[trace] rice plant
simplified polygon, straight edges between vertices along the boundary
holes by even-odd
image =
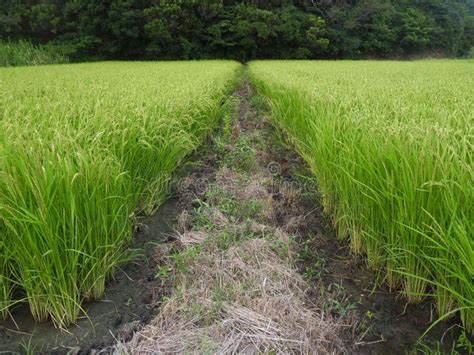
[[[117,62],[0,69],[0,317],[6,317],[14,287],[23,292],[35,319],[39,321],[50,319],[60,328],[74,322],[81,312],[82,301],[98,299],[103,295],[106,282],[126,257],[126,246],[131,241],[135,213],[150,213],[165,200],[171,174],[184,158],[197,147],[218,122],[222,100],[231,89],[239,64],[231,61],[208,62],[128,63]]]
[[[429,293],[436,297],[440,318],[459,312],[465,328],[474,333],[474,167],[473,163],[474,111],[474,61],[440,61],[411,62],[367,61],[316,62],[304,61],[254,62],[250,64],[250,76],[271,104],[275,124],[287,133],[289,140],[310,166],[319,183],[321,200],[327,212],[331,215],[341,237],[350,236],[353,252],[366,254],[370,266],[376,269],[385,268],[387,281],[392,288],[401,288],[410,302],[417,302]]]

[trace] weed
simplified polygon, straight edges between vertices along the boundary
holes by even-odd
[[[347,316],[348,312],[357,308],[355,304],[351,302],[345,291],[344,287],[340,284],[336,283],[331,283],[327,288],[321,287],[320,293],[328,297],[327,301],[324,305],[325,310],[329,312],[337,314],[341,317]]]
[[[211,207],[205,202],[198,199],[199,205],[195,210],[192,217],[193,221],[193,225],[198,229],[204,229],[208,231],[213,231],[216,227],[213,220],[210,219]]]
[[[165,265],[160,265],[157,269],[157,271],[155,275],[155,278],[160,279],[167,279],[172,275],[173,269],[172,267]]]
[[[250,98],[250,107],[260,112],[268,111],[269,107],[265,97],[261,95],[255,94]]]
[[[202,250],[202,245],[195,245],[189,247],[182,251],[175,252],[170,255],[170,259],[172,262],[175,269],[180,273],[184,274],[189,271],[189,267],[194,261],[198,257]]]
[[[322,275],[328,272],[325,262],[323,259],[317,259],[309,266],[307,266],[303,272],[303,276],[308,279],[312,280],[316,280],[320,279]]]
[[[235,144],[232,149],[228,151],[224,159],[223,164],[237,170],[248,172],[254,170],[255,166],[255,150],[252,145],[250,138],[242,135],[243,136],[239,136]]]
[[[23,351],[23,354],[28,355],[33,355],[39,352],[36,345],[33,344],[33,337],[29,337],[31,338],[28,338],[28,341],[24,340],[21,341],[20,344],[19,344]]]
[[[466,352],[468,354],[474,354],[474,343],[473,341],[465,331],[463,331],[459,336],[456,342],[456,348],[457,350]]]
[[[270,245],[272,249],[278,256],[284,260],[291,260],[292,249],[294,248],[294,238],[290,238],[287,240],[283,240],[280,238],[273,238],[273,236],[269,236],[266,238],[270,241]]]

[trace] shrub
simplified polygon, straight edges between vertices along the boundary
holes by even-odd
[[[18,42],[0,42],[0,67],[21,66],[66,63],[70,60],[64,55],[63,55],[58,47],[52,46],[35,46],[30,42],[22,40]]]

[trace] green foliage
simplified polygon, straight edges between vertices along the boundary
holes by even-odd
[[[472,47],[467,55],[467,57],[474,59],[474,47]]]
[[[59,0],[53,2],[16,0],[4,0],[0,5],[0,40],[28,39],[38,44],[52,42],[65,48],[65,54],[76,60],[107,59],[179,59],[230,58],[246,61],[255,58],[311,58],[421,55],[426,53],[445,56],[466,55],[474,43],[472,4],[464,0],[364,0],[360,1],[338,0],[323,0],[239,1],[235,0],[189,1],[177,1],[167,0],[155,1],[111,0],[103,1],[89,0],[85,1]]]
[[[68,62],[68,58],[64,55],[55,47],[50,45],[46,46],[35,46],[26,41],[21,40],[18,42],[0,42],[0,67],[19,66],[50,64],[64,63]]]
[[[434,25],[433,21],[422,12],[415,8],[410,8],[405,11],[397,14],[396,21],[400,24],[396,35],[399,46],[399,51],[405,53],[411,53],[426,49],[430,44],[430,32]]]
[[[326,212],[331,215],[341,237],[349,236],[353,252],[365,254],[371,267],[377,270],[385,269],[387,282],[394,288],[401,288],[410,302],[419,302],[429,291],[436,298],[440,318],[446,318],[458,312],[467,332],[474,333],[474,255],[473,222],[474,188],[472,182],[474,170],[472,149],[474,78],[473,61],[438,61],[411,62],[328,62],[301,62],[273,61],[250,63],[250,72],[260,91],[270,101],[275,124],[286,132],[290,141],[306,161],[316,177]]]
[[[22,68],[4,68],[0,69],[0,177],[0,317],[6,317],[9,305],[20,300],[11,300],[13,286],[22,289],[34,318],[41,321],[51,318],[56,326],[62,327],[74,322],[80,313],[82,300],[98,299],[103,295],[106,281],[127,257],[126,247],[131,239],[135,213],[151,213],[166,197],[171,174],[187,155],[195,149],[218,121],[221,102],[230,89],[239,66],[236,62],[222,61],[218,62],[123,63],[117,62]]]
[[[256,152],[248,138],[239,136],[233,148],[227,152],[224,158],[224,164],[237,170],[250,171],[255,167],[255,156]]]
[[[448,56],[465,55],[474,41],[466,2],[462,0],[448,0],[444,1],[430,0],[422,0],[418,1],[410,0],[393,1],[387,0],[366,0],[354,2],[342,0],[337,1],[323,0],[317,2],[309,0],[304,0],[300,2],[310,11],[322,17],[327,22],[330,45],[330,54],[334,57],[385,56],[396,56],[412,54],[431,54]]]

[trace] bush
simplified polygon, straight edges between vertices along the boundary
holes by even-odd
[[[55,46],[45,45],[35,46],[30,42],[22,40],[18,42],[0,42],[0,67],[20,66],[66,63],[70,60]]]
[[[474,59],[474,47],[471,47],[471,48],[467,55],[467,58],[471,58]]]

